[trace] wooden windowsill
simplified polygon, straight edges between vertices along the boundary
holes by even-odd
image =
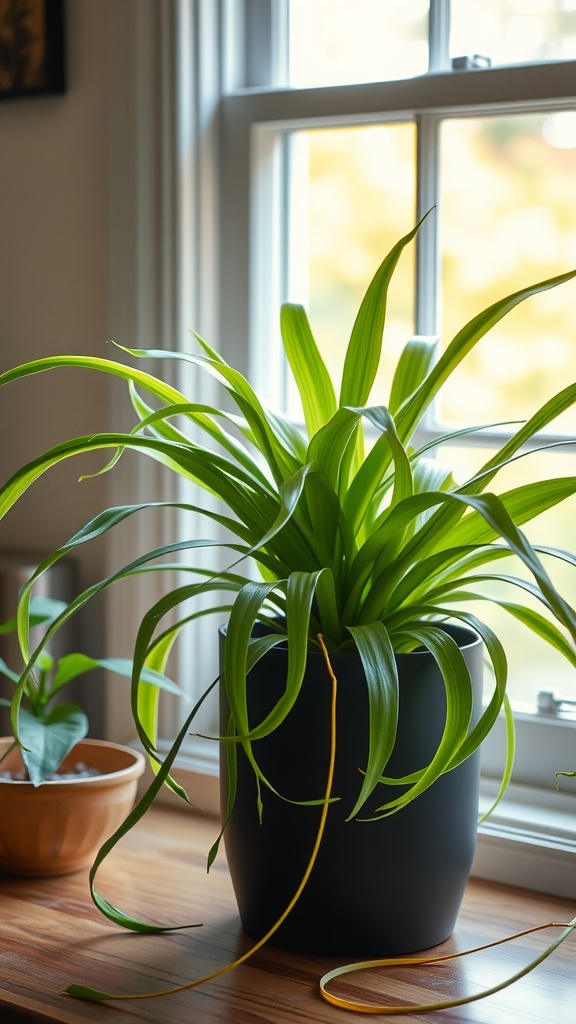
[[[71,982],[122,994],[170,988],[212,972],[248,950],[252,942],[240,927],[223,853],[206,876],[206,854],[218,830],[215,820],[161,807],[151,811],[101,868],[97,884],[102,895],[135,917],[162,924],[204,923],[202,928],[148,936],[123,931],[104,919],[90,901],[86,872],[55,879],[25,880],[0,878],[0,1021],[4,1024],[55,1024],[127,1024],[131,1021],[171,1024],[231,1024],[331,1024],[358,1022],[362,1016],[327,1005],[318,994],[318,979],[338,962],[332,959],[291,954],[268,945],[242,966],[201,987],[158,999],[100,1004],[77,1001],[61,993]],[[386,1017],[392,1022],[417,1020],[431,1024],[501,1024],[544,1024],[576,1020],[576,937],[575,933],[536,971],[501,993],[464,1007],[428,1014]],[[418,1002],[479,991],[518,971],[559,933],[555,930],[530,935],[508,945],[432,969],[358,974],[346,984],[361,999],[381,1001],[403,998]],[[576,907],[562,900],[473,879],[469,885],[455,933],[438,951],[443,952],[470,948],[539,923],[571,920]]]

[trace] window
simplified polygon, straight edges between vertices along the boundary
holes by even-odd
[[[227,231],[221,266],[227,303],[221,312],[221,338],[226,358],[235,358],[238,337],[250,338],[244,366],[255,386],[298,416],[288,378],[283,376],[276,314],[282,299],[304,301],[328,362],[338,373],[339,346],[346,342],[359,297],[385,251],[425,211],[435,206],[420,235],[415,265],[405,260],[391,297],[389,345],[391,352],[413,333],[436,335],[447,342],[475,311],[525,282],[550,276],[576,264],[576,212],[572,197],[576,158],[576,95],[574,90],[576,3],[499,0],[477,6],[459,2],[353,3],[313,0],[272,3],[246,1],[242,6],[248,30],[258,10],[258,45],[237,46],[243,37],[238,31],[222,110],[221,221]],[[447,394],[429,426],[430,433],[441,432],[441,424],[480,423],[514,420],[575,377],[572,317],[576,287],[571,285],[526,303],[486,339],[476,361]],[[557,766],[573,761],[575,723],[568,706],[553,719],[537,712],[537,690],[552,690],[571,700],[576,697],[574,672],[537,640],[515,639],[512,622],[503,623],[513,649],[511,693],[517,709],[518,745],[513,796],[522,803],[524,787],[542,787],[544,805],[549,806]],[[553,426],[566,445],[559,451],[532,457],[552,475],[573,472],[575,420],[573,413]],[[464,468],[480,458],[495,437],[493,431],[479,430],[450,454]],[[572,509],[550,514],[546,529],[573,545]],[[498,775],[500,736],[484,746],[487,780]],[[372,38],[394,40],[394,60],[387,58],[386,42],[372,54]],[[508,486],[531,468],[528,458],[514,465]]]
[[[354,0],[170,0],[160,5],[133,5],[134,32],[119,33],[154,64],[133,102],[138,112],[133,171],[141,187],[123,203],[152,226],[146,260],[138,259],[143,227],[133,232],[133,264],[138,267],[140,332],[115,328],[115,337],[135,334],[144,345],[149,323],[155,327],[150,344],[182,345],[190,327],[219,342],[223,354],[275,402],[298,413],[282,362],[277,325],[279,304],[288,297],[305,303],[337,373],[338,346],[373,268],[386,250],[425,210],[436,207],[420,235],[414,263],[404,259],[392,301],[389,344],[392,350],[414,333],[448,337],[467,315],[520,281],[537,279],[576,265],[573,179],[576,168],[575,3],[563,0],[489,0],[478,6],[459,0]],[[526,687],[521,663],[516,674],[519,754],[512,802],[485,837],[491,876],[550,889],[574,896],[574,797],[558,796],[550,813],[555,769],[574,766],[575,722],[568,709],[550,717],[536,714],[535,689],[551,689],[574,697],[574,682],[546,657],[544,670]],[[535,301],[496,338],[499,378],[488,348],[427,426],[432,436],[441,421],[457,424],[476,402],[479,421],[515,418],[537,389],[555,390],[559,381],[575,378],[572,311],[576,292],[568,287]],[[215,644],[204,644],[205,628],[192,637],[183,654],[181,678],[206,682],[215,665]],[[453,454],[463,464],[491,444],[491,433],[479,431]],[[571,444],[542,458],[571,464],[574,458],[574,420],[557,425]],[[497,772],[501,737],[495,734],[486,751],[487,792]],[[117,308],[124,315],[127,300],[120,266],[125,250],[118,246]],[[133,73],[124,50],[116,62],[131,89]],[[173,735],[176,709],[166,709],[166,735]],[[517,874],[519,850],[534,867]],[[125,145],[126,132],[119,103],[118,131]],[[153,100],[162,82],[160,110]],[[567,529],[566,520],[553,526],[555,532]]]
[[[273,370],[280,360],[276,310],[284,298],[305,302],[326,360],[337,379],[354,312],[371,274],[386,251],[427,208],[436,207],[421,233],[417,265],[401,262],[391,293],[385,348],[392,361],[410,333],[439,335],[445,345],[472,313],[529,280],[538,280],[576,264],[576,212],[571,194],[576,161],[576,99],[568,95],[573,64],[552,63],[493,70],[452,70],[451,59],[440,55],[453,53],[449,25],[450,4],[413,1],[404,5],[291,0],[288,4],[263,5],[288,19],[289,31],[281,32],[270,22],[269,46],[289,38],[288,82],[335,82],[341,46],[350,57],[349,76],[368,36],[393,37],[396,55],[405,52],[412,73],[412,52],[425,48],[434,70],[404,82],[396,62],[388,62],[386,47],[380,54],[381,70],[390,70],[391,80],[358,88],[275,88],[275,81],[259,82],[259,89],[234,89],[224,101],[225,152],[224,223],[245,219],[227,263],[231,288],[241,262],[250,270],[240,286],[251,298],[242,327],[251,338],[252,370],[259,388],[298,417],[289,381]],[[576,286],[569,285],[524,304],[491,332],[444,394],[429,431],[500,421],[500,435],[573,377],[575,366],[571,325]],[[536,33],[562,36],[563,55],[576,29],[576,3],[504,3],[482,5],[488,21],[510,38],[519,25],[532,24],[532,50],[498,52],[497,61],[540,57]],[[533,706],[551,657],[538,641],[528,650],[525,639],[515,644],[520,667],[511,688],[515,700]],[[537,463],[552,475],[569,472],[576,445],[516,464],[510,475],[519,480]],[[467,473],[495,433],[480,429],[451,456]],[[482,25],[483,17],[468,20],[457,2],[453,10],[456,46]],[[569,698],[576,697],[574,673],[559,660],[554,670],[559,688]],[[575,438],[576,416],[572,411],[553,427],[565,440]],[[555,513],[554,532],[570,539],[570,511]],[[374,67],[359,65],[358,73],[374,77]],[[231,336],[238,337],[237,302]],[[283,67],[286,62],[269,60],[265,67]]]

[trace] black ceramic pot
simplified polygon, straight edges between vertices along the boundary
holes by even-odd
[[[333,794],[341,798],[330,806],[324,836],[312,874],[299,900],[271,941],[284,948],[327,955],[370,957],[398,955],[436,945],[452,934],[471,867],[476,841],[478,815],[479,755],[475,754],[400,811],[379,821],[345,821],[356,801],[367,756],[368,709],[362,665],[357,654],[342,653],[330,658],[338,680],[337,715],[337,754]],[[258,818],[255,777],[243,751],[238,749],[238,795],[225,834],[225,847],[243,927],[253,936],[260,939],[284,911],[304,875],[318,830],[321,808],[292,805],[263,788],[263,819]],[[323,798],[329,761],[331,684],[321,652],[310,652],[302,692],[285,722],[271,735],[254,743],[254,752],[261,768],[274,787],[291,801]],[[445,723],[445,691],[436,663],[427,651],[397,656],[400,684],[400,706],[397,742],[386,772],[391,777],[402,777],[429,764],[439,742]],[[249,674],[248,698],[250,721],[255,724],[264,718],[285,688],[287,654],[278,647],[268,652]],[[461,626],[445,627],[458,642],[473,678],[477,716],[481,705],[483,646],[479,637]],[[399,792],[379,786],[367,812]],[[223,808],[227,794],[226,745],[222,744],[221,784]],[[224,685],[221,689],[221,722],[224,731],[229,719]]]

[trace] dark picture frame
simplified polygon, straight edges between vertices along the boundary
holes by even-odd
[[[66,87],[64,21],[64,0],[0,0],[0,101],[12,99],[64,93]]]

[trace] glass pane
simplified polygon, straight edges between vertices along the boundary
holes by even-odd
[[[452,0],[450,53],[454,57],[476,54],[490,57],[493,65],[498,65],[534,61],[576,58],[576,3],[572,0],[484,0],[480,3],[472,3],[468,0]]]
[[[382,125],[299,132],[292,137],[292,192],[291,196],[289,297],[307,308],[313,332],[338,391],[345,352],[356,313],[368,284],[384,256],[415,222],[415,126],[411,123],[393,123]],[[385,376],[402,346],[414,332],[414,247],[399,262],[390,291],[384,340],[383,372],[377,386],[382,401],[385,393]],[[300,415],[294,391],[288,390],[288,411],[297,419]]]
[[[428,65],[428,0],[344,0],[290,0],[289,81],[294,87],[306,87],[408,78],[426,72]]]
[[[516,703],[535,705],[537,690],[549,690],[568,699],[576,699],[576,675],[573,668],[562,655],[519,623],[511,614],[491,600],[476,603],[462,602],[462,609],[474,612],[491,626],[504,643],[509,665],[509,696]],[[533,453],[505,468],[490,486],[491,492],[500,493],[534,480],[574,475],[574,455]],[[574,543],[574,517],[576,510],[576,499],[570,498],[564,505],[547,511],[522,528],[531,542],[572,550]],[[491,457],[488,449],[445,448],[437,456],[452,467],[457,480],[462,484]],[[576,600],[574,568],[555,558],[543,556],[545,567],[563,596],[573,605]],[[552,618],[543,605],[515,587],[498,587],[484,583],[474,587],[475,592],[518,603],[528,604],[547,617]],[[502,560],[489,570],[532,580],[529,571],[512,558]]]
[[[443,337],[445,345],[473,315],[514,290],[576,267],[576,205],[573,198],[576,169],[576,114],[566,111],[547,114],[450,120],[443,123],[441,135],[441,240],[443,256]],[[471,425],[526,417],[576,377],[575,282],[571,282],[524,301],[488,332],[443,389],[439,412],[441,420]],[[549,428],[554,431],[576,432],[576,411],[571,410]]]

